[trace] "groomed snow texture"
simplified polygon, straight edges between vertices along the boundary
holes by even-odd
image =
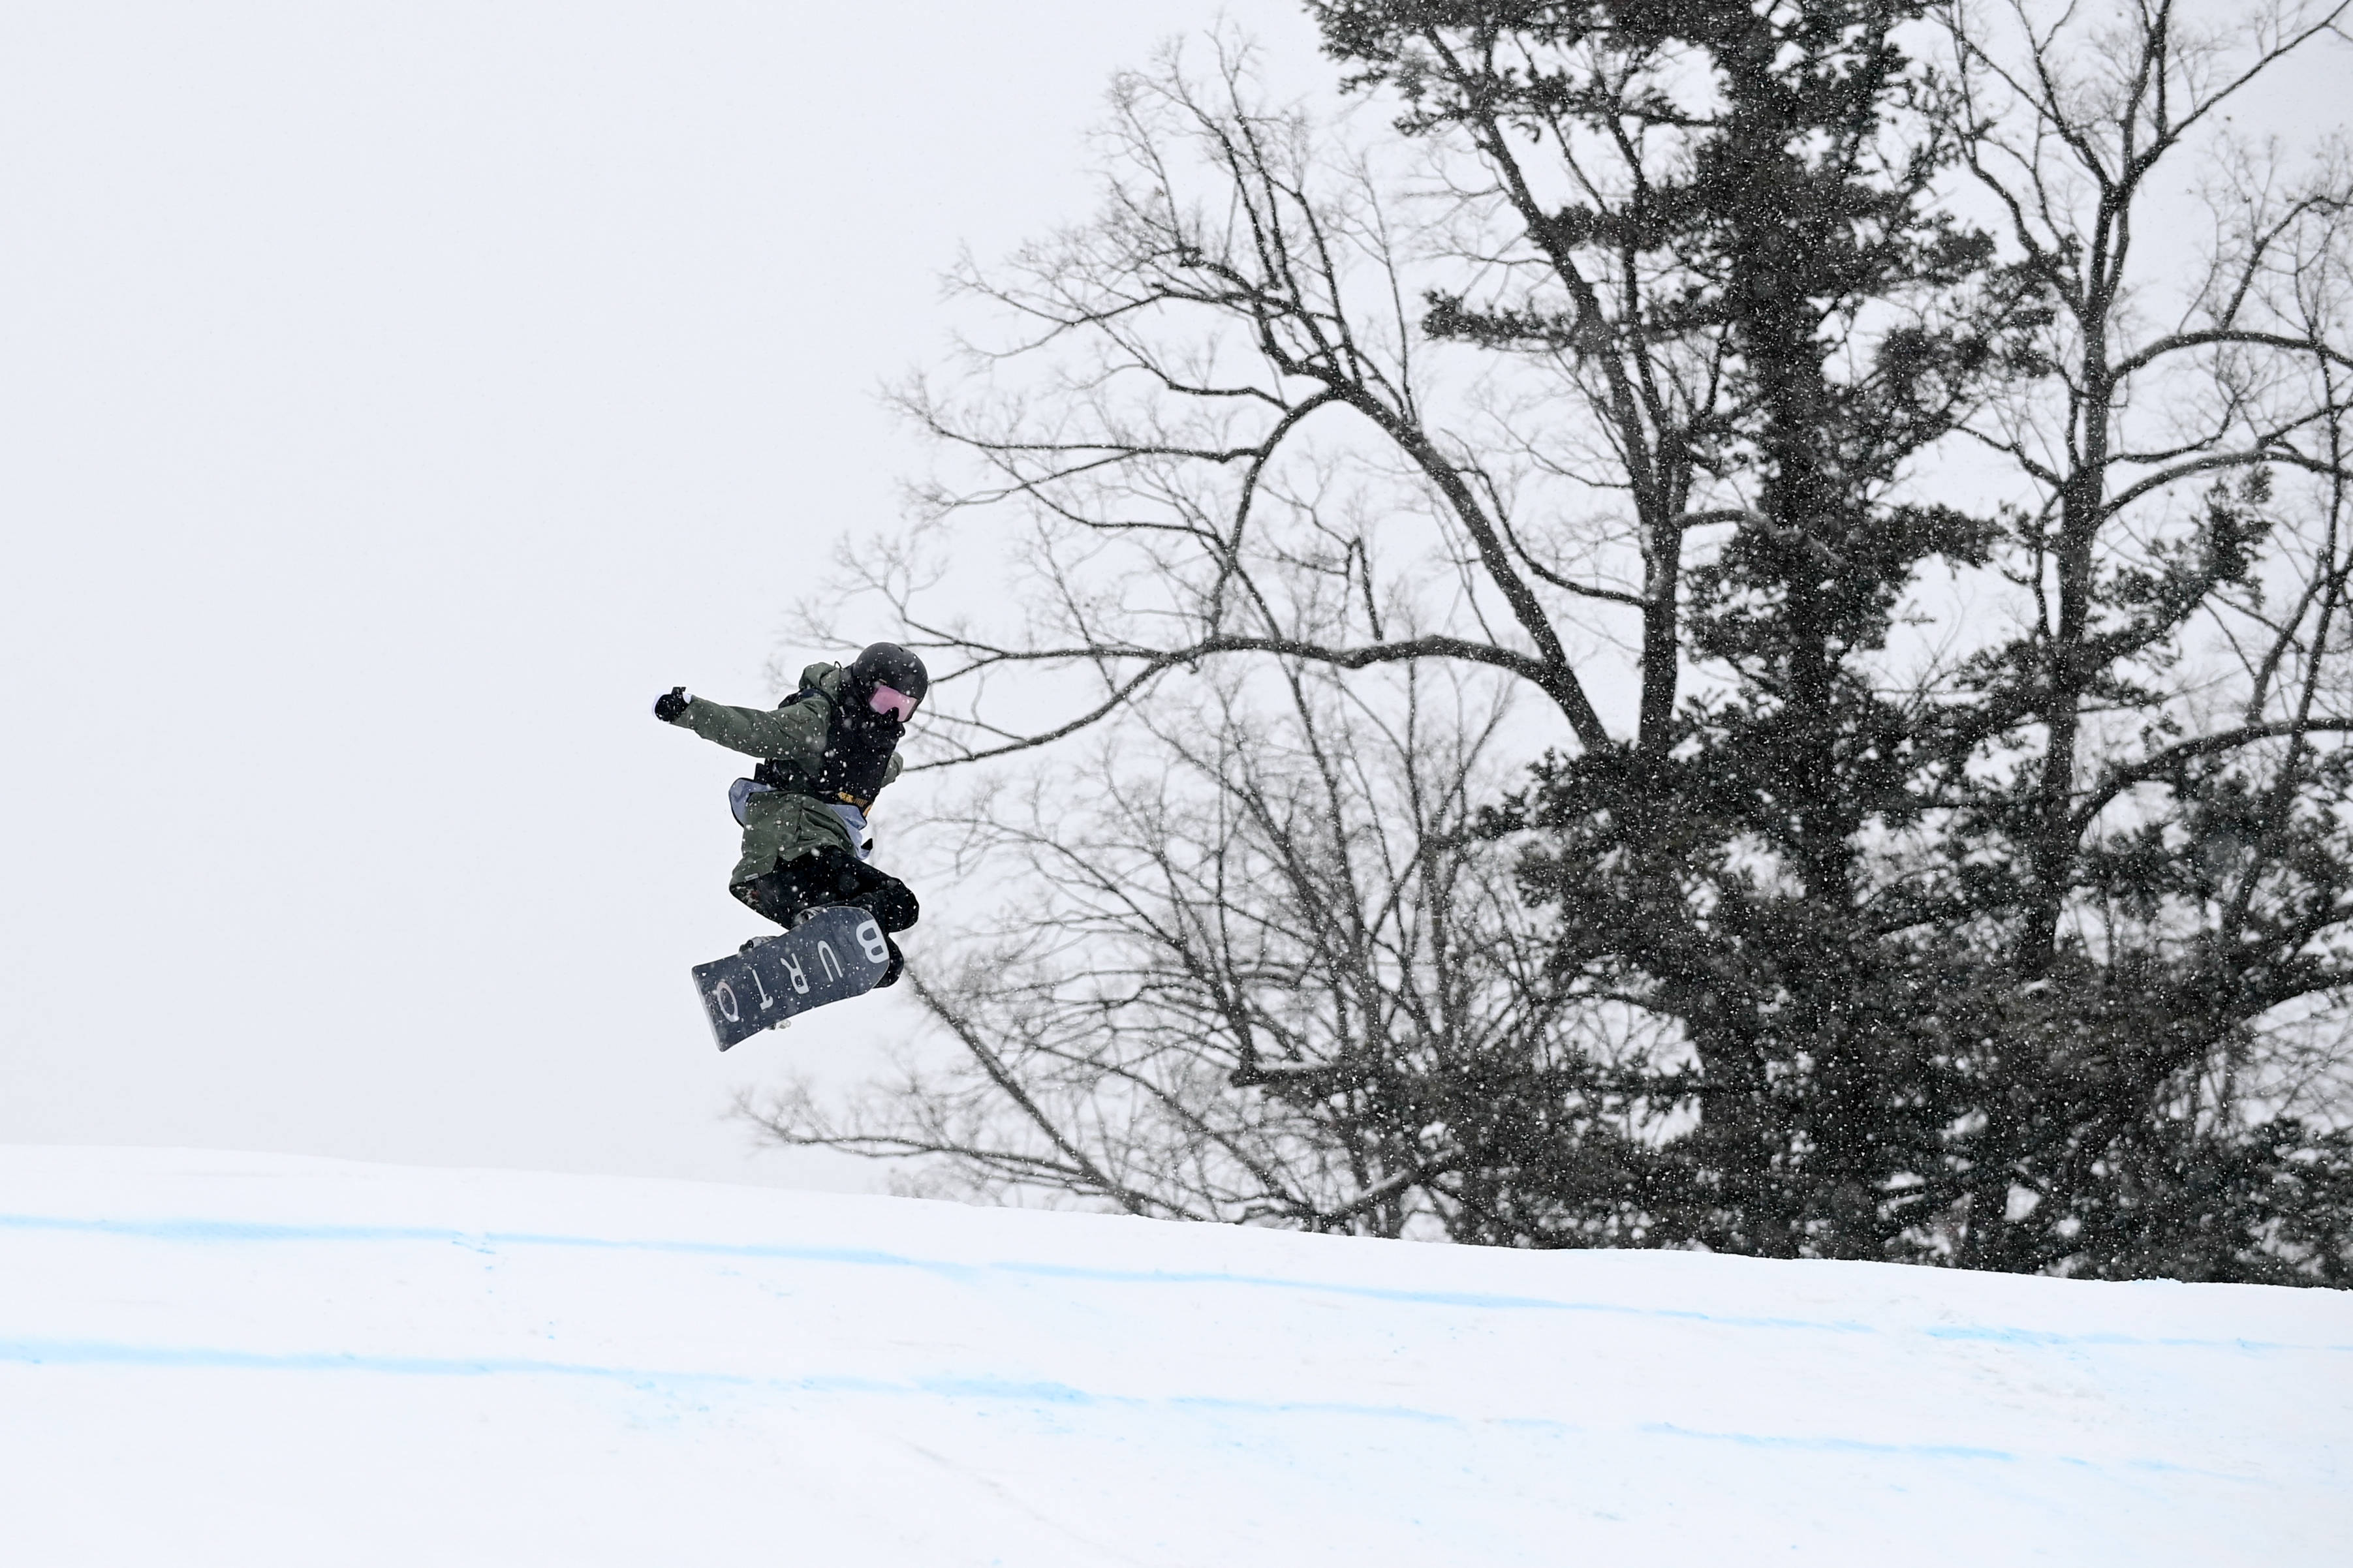
[[[17,1148],[0,1150],[0,1553],[19,1564],[456,1564],[1196,1565],[1809,1564],[2309,1564],[2353,1562],[2353,1296],[2258,1288],[2091,1284],[1878,1267],[1635,1253],[1516,1253],[649,1181],[386,1168],[271,1156]]]

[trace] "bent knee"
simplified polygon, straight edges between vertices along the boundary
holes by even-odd
[[[903,884],[894,880],[879,891],[875,903],[875,913],[887,932],[903,931],[917,923],[920,917],[920,904],[913,892]]]

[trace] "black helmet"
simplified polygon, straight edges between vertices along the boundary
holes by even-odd
[[[877,688],[886,687],[918,703],[925,694],[929,678],[922,660],[913,653],[895,644],[884,642],[868,646],[847,668],[848,678],[861,698],[871,697]]]

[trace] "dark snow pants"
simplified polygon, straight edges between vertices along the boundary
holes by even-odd
[[[837,848],[827,846],[777,864],[771,870],[731,887],[730,892],[754,912],[787,929],[802,910],[823,906],[860,907],[872,915],[886,933],[902,931],[916,923],[921,910],[915,896],[904,883]]]

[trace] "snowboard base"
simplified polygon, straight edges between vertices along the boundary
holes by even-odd
[[[822,907],[791,931],[758,943],[747,951],[693,967],[692,973],[709,1023],[721,1051],[790,1017],[830,1003],[849,999],[871,990],[888,968],[889,948],[877,921],[862,908]]]

